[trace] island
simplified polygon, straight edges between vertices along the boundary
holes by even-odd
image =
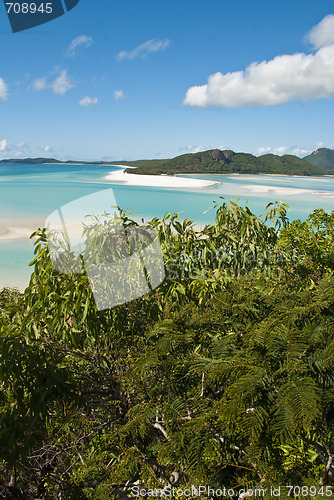
[[[188,174],[275,174],[309,176],[334,175],[334,151],[327,148],[321,148],[303,158],[288,154],[281,156],[270,154],[256,156],[249,153],[237,153],[231,150],[214,149],[201,152],[184,154],[170,159],[148,159],[129,161],[91,161],[93,162],[73,160],[61,161],[54,158],[41,158],[9,159],[0,160],[0,163],[23,164],[73,164],[108,165],[122,166],[126,167],[125,173],[141,175],[165,175]]]

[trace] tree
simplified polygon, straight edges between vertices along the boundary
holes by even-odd
[[[161,286],[147,295],[105,311],[97,311],[87,274],[61,274],[54,270],[49,254],[46,229],[36,231],[34,269],[29,286],[22,295],[4,290],[0,295],[1,312],[0,363],[1,386],[0,455],[6,484],[0,485],[8,498],[57,498],[123,498],[135,484],[150,487],[181,486],[201,484],[235,486],[277,485],[284,481],[330,483],[333,472],[333,366],[334,282],[330,268],[332,215],[320,213],[326,227],[320,239],[321,251],[328,257],[320,274],[313,273],[311,281],[300,272],[295,260],[312,254],[313,223],[320,218],[316,212],[297,243],[286,217],[286,207],[280,203],[269,205],[267,217],[259,218],[233,201],[216,207],[216,221],[199,232],[189,220],[181,221],[178,214],[166,214],[161,220],[153,219],[150,224],[159,233],[167,275]],[[103,247],[95,243],[108,236],[96,226],[90,229],[94,243],[86,251]],[[130,229],[138,225],[122,212],[123,221]],[[298,286],[294,286],[292,276],[298,277]]]

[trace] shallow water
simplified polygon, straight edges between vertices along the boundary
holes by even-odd
[[[112,188],[118,205],[122,208],[127,208],[136,213],[136,217],[148,220],[156,216],[162,217],[165,212],[181,212],[180,218],[188,217],[198,224],[205,224],[214,220],[213,204],[222,202],[221,196],[227,199],[240,197],[239,204],[245,204],[247,199],[251,210],[258,215],[262,214],[266,205],[270,202],[280,200],[290,205],[289,220],[306,219],[309,213],[316,208],[323,208],[327,211],[334,210],[334,176],[316,177],[306,177],[275,175],[189,175],[188,177],[212,180],[220,183],[209,187],[197,189],[140,187],[117,184],[105,179],[106,174],[120,167],[88,165],[50,165],[0,164],[0,233],[3,232],[1,226],[30,226],[32,231],[38,227],[42,227],[48,215],[61,206],[78,198]],[[0,240],[0,286],[15,285],[22,289],[27,285],[31,269],[26,266],[33,258],[33,245],[26,239]]]

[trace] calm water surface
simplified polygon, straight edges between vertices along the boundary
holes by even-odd
[[[290,204],[289,220],[305,219],[314,208],[323,208],[327,211],[334,210],[334,176],[318,177],[305,177],[276,175],[189,175],[189,177],[216,181],[220,184],[198,189],[181,189],[140,187],[115,184],[105,179],[106,174],[120,167],[88,165],[52,165],[0,164],[0,233],[4,232],[2,226],[16,226],[34,223],[42,226],[49,214],[61,206],[78,198],[92,194],[101,190],[113,188],[117,203],[122,208],[127,208],[135,212],[140,212],[136,216],[148,219],[162,215],[166,212],[182,212],[181,217],[188,217],[200,225],[214,221],[214,211],[210,207],[223,196],[227,199],[240,197],[239,203],[244,204],[248,199],[248,205],[253,212],[260,216],[268,202],[280,200]],[[33,244],[26,240],[0,240],[0,286],[17,286],[22,289],[27,285],[31,270],[26,264],[33,259]]]

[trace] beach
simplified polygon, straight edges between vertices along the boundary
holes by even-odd
[[[29,224],[25,225],[18,225],[20,226],[12,225],[11,226],[5,225],[0,225],[0,240],[18,240],[22,239],[24,240],[29,239],[31,234],[35,231],[37,226],[34,224]]]
[[[219,183],[220,182],[206,180],[182,177],[178,177],[167,175],[146,175],[130,174],[122,170],[114,171],[105,176],[106,180],[117,183],[122,183],[127,185],[136,186],[161,187],[164,188],[188,188],[193,189],[211,186]],[[124,168],[134,168],[132,167],[128,167],[124,166]]]
[[[157,188],[165,188],[198,189],[214,185],[219,183],[214,181],[181,177],[177,177],[166,175],[138,175],[126,173],[125,171],[126,165],[117,170],[108,173],[104,178],[107,181],[117,184],[124,184],[130,186],[143,186]],[[3,224],[4,220],[0,221],[0,240],[27,240],[37,227],[44,227],[45,220],[30,220],[24,221],[14,220],[10,217],[8,222]],[[7,223],[11,220],[11,224]]]
[[[38,217],[38,214],[33,215],[30,217],[23,213],[21,217],[16,213],[6,212],[8,213],[3,212],[0,217],[0,241],[7,240],[29,240],[32,233],[37,230],[35,229],[44,227],[45,220],[44,217]]]

